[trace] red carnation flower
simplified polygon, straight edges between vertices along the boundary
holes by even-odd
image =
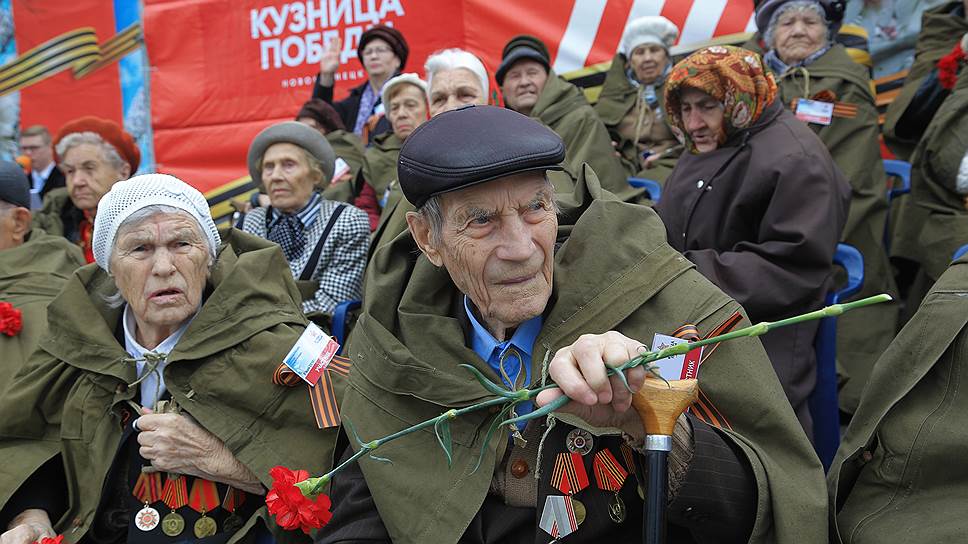
[[[301,529],[305,534],[309,534],[311,529],[318,529],[326,525],[332,518],[330,498],[324,494],[320,494],[313,499],[307,498],[295,484],[308,478],[310,474],[304,470],[293,471],[283,466],[277,466],[270,470],[270,475],[273,479],[272,489],[267,493],[265,500],[270,514],[276,516],[276,523],[281,527],[287,530]]]
[[[40,541],[36,541],[35,544],[62,544],[64,537],[63,535],[59,535],[53,538],[47,537],[43,537]]]
[[[22,330],[22,312],[14,307],[9,302],[0,302],[0,333],[11,337],[16,335]]]
[[[939,60],[937,64],[939,82],[944,89],[951,90],[955,87],[958,78],[959,64],[966,59],[966,54],[961,48],[960,43],[955,45],[951,52]]]

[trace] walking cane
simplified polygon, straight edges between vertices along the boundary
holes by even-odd
[[[666,539],[666,518],[668,475],[668,455],[672,448],[672,436],[678,416],[698,398],[698,380],[692,379],[666,382],[650,377],[633,397],[632,404],[641,418],[647,434],[645,441],[647,474],[646,499],[646,512],[644,524],[644,535],[646,544],[664,544]]]

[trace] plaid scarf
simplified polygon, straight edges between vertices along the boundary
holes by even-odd
[[[299,258],[305,249],[305,229],[316,221],[321,208],[322,198],[318,193],[314,192],[306,206],[297,212],[287,214],[270,207],[266,215],[267,227],[267,239],[280,245],[287,260],[291,262]]]

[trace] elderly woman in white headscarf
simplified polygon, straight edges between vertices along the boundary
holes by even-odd
[[[150,174],[117,183],[100,201],[92,240],[96,264],[79,269],[48,308],[49,330],[30,360],[0,395],[0,450],[8,461],[0,479],[0,542],[27,543],[63,532],[73,541],[102,542],[225,542],[239,532],[249,542],[267,527],[257,519],[273,465],[325,470],[336,437],[317,428],[305,390],[273,384],[273,373],[306,326],[298,293],[279,246],[233,229],[219,236],[205,200],[198,191],[173,176]]]
[[[856,297],[865,297],[879,293],[897,294],[892,271],[882,240],[887,217],[886,180],[880,151],[878,114],[867,68],[853,61],[843,45],[834,43],[833,38],[840,26],[844,9],[842,0],[765,0],[757,7],[755,19],[765,47],[764,63],[775,75],[780,101],[817,134],[851,184],[852,192],[848,218],[840,240],[859,249],[864,257],[865,278],[862,290]],[[898,305],[891,303],[864,308],[843,317],[838,322],[838,362],[843,365],[847,380],[841,391],[841,410],[853,413],[873,365],[894,336]]]
[[[625,161],[633,165],[637,176],[663,182],[671,171],[682,149],[667,123],[663,101],[665,79],[672,66],[670,49],[679,35],[679,29],[663,16],[645,16],[630,21],[623,34],[619,50],[613,60],[595,108],[608,129],[614,143]]]

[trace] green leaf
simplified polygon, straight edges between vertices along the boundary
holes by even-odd
[[[441,447],[445,453],[447,458],[448,467],[450,467],[452,463],[452,443],[450,427],[450,421],[448,418],[440,417],[436,422],[434,426],[436,436]]]
[[[503,397],[510,398],[514,396],[514,393],[494,383],[485,376],[474,366],[467,364],[460,364],[459,366],[470,372],[485,389],[491,393]]]
[[[571,399],[565,395],[562,395],[546,405],[527,414],[518,417],[503,421],[499,426],[511,425],[545,416],[559,409],[569,402]]]
[[[369,458],[375,461],[377,461],[389,464],[393,464],[391,460],[387,458],[383,457],[381,457],[371,454]]]
[[[497,429],[501,427],[501,422],[511,411],[516,403],[510,403],[502,409],[502,410],[493,420],[485,436],[476,465],[470,474],[474,474],[480,467],[494,433]]]
[[[352,434],[352,436],[356,441],[361,448],[365,447],[365,443],[362,441],[350,420],[344,417],[342,420],[345,427],[349,429]]]

